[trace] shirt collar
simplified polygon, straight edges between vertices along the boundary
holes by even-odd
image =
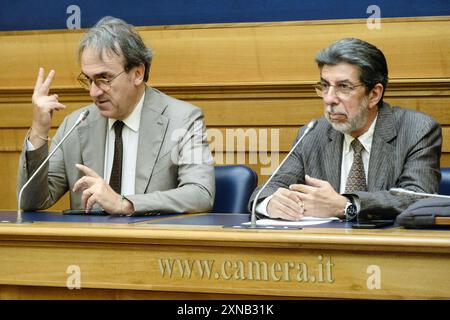
[[[137,104],[133,111],[126,119],[122,120],[126,126],[132,130],[132,131],[137,132],[139,131],[140,121],[143,104],[145,96],[145,90],[141,98]],[[114,124],[114,123],[118,120],[110,118],[108,120],[108,127],[111,131]]]
[[[370,153],[372,144],[374,131],[376,122],[377,121],[378,113],[376,117],[369,128],[365,133],[358,137],[358,139],[368,153]],[[355,138],[350,135],[346,133],[344,135],[344,152],[349,154],[351,146],[351,143]]]

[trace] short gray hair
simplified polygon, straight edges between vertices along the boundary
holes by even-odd
[[[83,37],[80,42],[78,50],[78,58],[81,62],[81,57],[84,50],[88,47],[92,48],[96,51],[101,59],[104,49],[113,52],[119,56],[122,54],[124,58],[124,68],[126,72],[143,63],[145,67],[144,78],[145,83],[148,79],[152,57],[152,53],[151,49],[146,47],[142,39],[133,26],[118,18],[107,16],[98,21],[95,26],[90,29]]]
[[[336,65],[342,62],[345,62],[359,67],[360,73],[360,81],[365,85],[368,90],[371,90],[376,84],[381,83],[384,89],[379,104],[381,106],[383,102],[383,98],[388,82],[388,69],[385,57],[381,50],[369,43],[359,39],[353,38],[345,38],[335,42],[328,47],[318,52],[315,58],[316,63],[321,70],[324,65]]]

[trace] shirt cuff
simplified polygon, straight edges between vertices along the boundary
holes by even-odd
[[[27,151],[32,151],[36,150],[36,149],[32,143],[30,142],[28,138],[26,140],[26,146],[25,144],[26,150]]]
[[[257,212],[264,215],[268,217],[270,217],[270,216],[267,211],[267,207],[269,202],[273,196],[268,196],[270,197],[267,197],[261,202],[256,206],[256,212]]]

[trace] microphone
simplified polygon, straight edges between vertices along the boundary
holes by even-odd
[[[34,173],[23,186],[20,190],[18,197],[18,207],[17,214],[16,223],[19,224],[23,223],[22,216],[21,202],[22,194],[25,189],[34,178],[41,170],[44,166],[49,160],[56,151],[62,144],[76,127],[83,121],[85,120],[89,113],[89,110],[84,110],[79,116],[75,123],[51,152],[44,160]]]
[[[306,135],[312,130],[313,130],[316,125],[318,121],[316,120],[312,120],[307,124],[306,129],[302,136],[300,138],[292,148],[288,154],[281,163],[275,170],[264,184],[256,195],[252,206],[251,217],[251,221],[250,228],[257,228],[256,223],[256,209],[257,201],[261,193],[266,187],[277,173],[279,170],[297,147]]]
[[[409,190],[401,188],[392,188],[388,191],[393,195],[397,195],[404,196],[408,195],[413,196],[419,198],[428,198],[426,197],[441,198],[450,199],[450,196],[435,194],[424,193],[416,192]]]

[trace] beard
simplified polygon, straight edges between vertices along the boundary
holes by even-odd
[[[332,127],[336,130],[342,133],[349,134],[352,132],[357,131],[364,127],[366,125],[369,115],[368,101],[364,101],[359,110],[357,114],[351,118],[344,112],[339,112],[336,107],[330,106],[326,106],[325,117]],[[347,117],[347,121],[343,123],[335,122],[331,120],[329,113],[337,113],[335,112],[345,114]]]

